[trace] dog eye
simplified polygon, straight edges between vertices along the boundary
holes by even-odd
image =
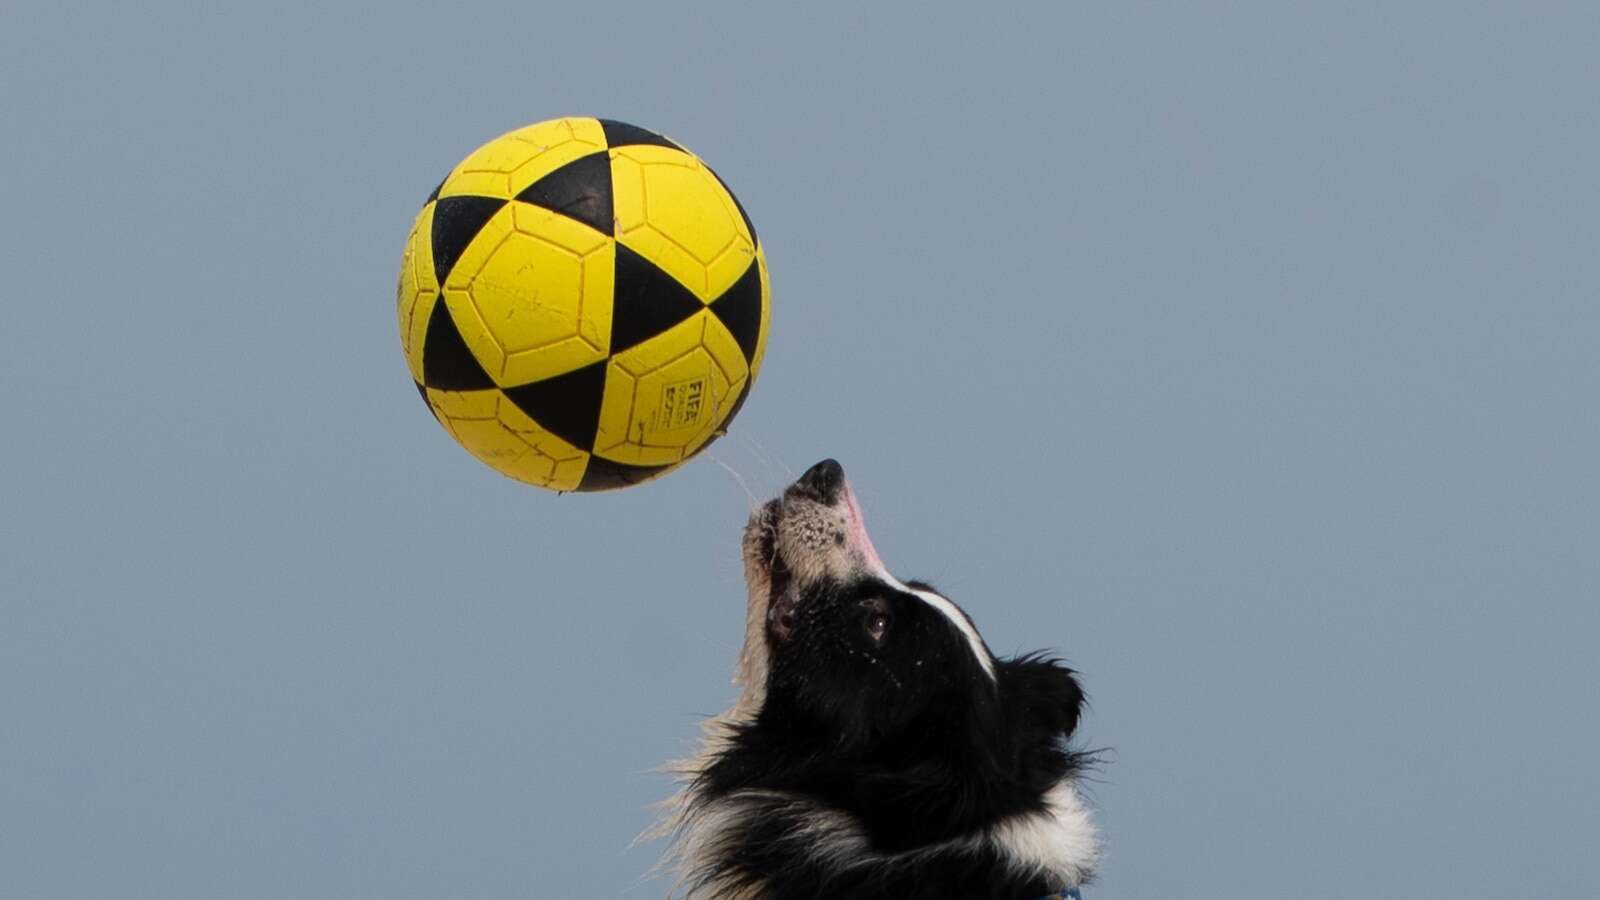
[[[864,623],[868,635],[876,643],[881,643],[891,624],[891,619],[886,613],[876,610],[869,610]]]

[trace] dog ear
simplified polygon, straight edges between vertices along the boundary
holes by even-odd
[[[1074,672],[1058,660],[1037,654],[1030,654],[1001,663],[1007,704],[1018,714],[1038,727],[1058,734],[1063,738],[1070,737],[1078,723],[1084,696]]]

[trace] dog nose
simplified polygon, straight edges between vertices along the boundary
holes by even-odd
[[[829,458],[818,462],[806,471],[796,482],[796,486],[812,494],[825,503],[830,505],[837,500],[838,493],[844,482],[844,473],[842,467],[836,460]]]

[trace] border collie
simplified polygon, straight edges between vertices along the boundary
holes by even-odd
[[[824,459],[751,517],[741,542],[748,593],[746,633],[734,680],[743,690],[732,709],[708,722],[698,755],[670,767],[683,784],[666,821],[680,893],[694,900],[1038,900],[1070,895],[1094,873],[1099,844],[1077,784],[1088,758],[1065,745],[1078,723],[1083,696],[1072,670],[1041,654],[996,659],[965,612],[926,583],[898,581],[882,563],[864,527],[859,504],[838,462]]]

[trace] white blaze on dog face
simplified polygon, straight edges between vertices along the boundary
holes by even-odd
[[[841,493],[847,511],[850,528],[847,540],[868,570],[890,585],[918,597],[944,615],[962,634],[972,652],[991,679],[995,678],[994,664],[992,656],[970,619],[952,601],[933,591],[906,585],[890,573],[877,552],[866,529],[858,498],[847,482]]]

